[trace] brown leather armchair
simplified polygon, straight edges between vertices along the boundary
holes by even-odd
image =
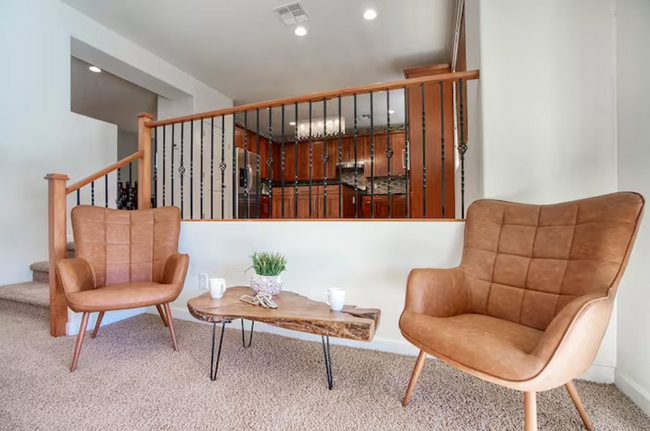
[[[77,258],[60,260],[57,264],[57,273],[62,283],[69,307],[74,311],[83,313],[81,324],[73,356],[71,371],[76,369],[90,313],[100,312],[91,338],[96,337],[105,312],[156,305],[164,324],[169,327],[174,350],[178,350],[169,303],[175,300],[181,292],[189,263],[189,255],[177,253],[180,230],[180,210],[176,207],[166,207],[148,210],[128,211],[81,205],[74,208],[71,215]]]
[[[537,430],[536,393],[565,385],[586,427],[593,429],[572,382],[591,366],[608,325],[616,291],[630,255],[644,207],[643,197],[633,193],[616,193],[608,195],[554,205],[529,205],[490,200],[477,201],[468,209],[463,257],[459,267],[450,269],[414,269],[408,278],[405,309],[400,319],[400,329],[405,338],[421,350],[402,404],[408,403],[428,353],[461,370],[493,383],[523,391],[527,431]]]

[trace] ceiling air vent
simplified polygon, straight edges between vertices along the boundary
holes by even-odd
[[[293,26],[297,24],[302,23],[309,21],[309,17],[300,2],[292,3],[274,8],[274,12],[287,27]]]

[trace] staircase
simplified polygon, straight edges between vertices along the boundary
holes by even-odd
[[[33,272],[32,281],[3,286],[0,286],[0,300],[6,300],[34,305],[49,308],[50,303],[49,292],[49,261],[31,263],[30,268]],[[75,256],[75,248],[73,242],[67,242],[67,257],[71,258]]]

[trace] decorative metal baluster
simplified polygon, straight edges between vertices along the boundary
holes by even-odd
[[[233,125],[232,138],[232,219],[236,219],[241,215],[238,212],[238,182],[236,160],[236,130],[237,126],[236,121],[235,114],[232,114]]]
[[[329,156],[327,148],[327,101],[328,100],[324,99],[323,103],[324,115],[323,113],[324,123],[323,146],[323,153],[321,157],[323,164],[323,201],[323,217],[327,219],[327,167]]]
[[[249,219],[248,208],[249,204],[248,187],[248,150],[248,142],[247,115],[247,111],[244,111],[244,167],[242,175],[243,175],[244,201],[244,219]]]
[[[339,218],[343,218],[343,214],[342,209],[343,205],[342,180],[342,108],[341,97],[339,94],[338,99],[338,121],[339,119],[338,128],[338,159],[339,181],[338,185],[339,189]]]
[[[221,205],[221,219],[225,219],[225,192],[226,194],[225,175],[226,166],[225,159],[225,116],[222,115],[222,121],[221,128],[222,132],[221,141],[221,161],[219,166],[221,173],[221,191],[220,195]],[[234,140],[233,142],[233,148],[234,146]]]
[[[109,174],[105,175],[105,208],[108,208],[108,206],[109,182],[108,175]]]
[[[117,209],[124,209],[124,204],[122,198],[122,193],[121,172],[121,168],[117,168],[117,188],[116,205]]]
[[[184,175],[186,171],[184,164],[184,123],[182,121],[181,126],[180,134],[181,132],[180,141],[181,141],[180,146],[180,165],[178,170],[180,178],[180,202],[181,218],[184,218]]]
[[[259,111],[259,107],[256,110],[256,165],[256,196],[257,216],[258,220],[261,216],[260,199],[261,190],[260,167],[260,132]]]
[[[80,205],[80,189],[77,189],[76,194],[77,205]]]
[[[214,194],[213,190],[214,182],[214,117],[211,117],[211,146],[210,157],[211,157],[210,166],[210,219],[214,219]]]
[[[269,139],[268,137],[269,142],[267,160],[268,185],[269,193],[269,217],[273,217],[273,205],[272,201],[273,195],[272,183],[273,175],[273,166],[272,143],[272,109],[273,108],[269,107]]]
[[[464,131],[464,124],[463,109],[464,105],[463,92],[463,81],[461,78],[459,81],[459,95],[460,99],[459,108],[460,117],[459,115],[460,123],[460,143],[458,149],[460,155],[461,167],[461,218],[464,219],[465,217],[465,154],[468,148],[466,143]]]
[[[91,183],[91,205],[95,206],[95,195],[94,191],[95,189],[94,185],[94,181],[92,182]]]
[[[390,90],[386,90],[387,110],[387,144],[385,154],[387,161],[387,180],[388,202],[388,218],[390,219],[392,216],[392,206],[391,183],[391,168],[392,162],[393,152],[391,144],[391,134],[390,111]]]
[[[374,133],[374,93],[370,91],[370,143],[370,161],[371,183],[371,203],[370,207],[371,211],[371,218],[375,218],[374,192],[374,160],[375,156]]]
[[[132,177],[132,163],[133,162],[129,163],[129,178],[127,200],[127,209],[130,210],[137,209],[133,207],[137,204],[137,200],[135,203],[133,200],[133,195],[134,187]]]
[[[193,143],[194,135],[194,125],[195,121],[193,119],[190,123],[190,219],[193,219],[193,195],[194,197],[193,189],[194,167],[194,160],[193,153],[194,147]]]
[[[313,159],[312,136],[312,103],[310,100],[309,105],[309,136],[308,140],[309,150],[309,191],[308,189],[309,195],[309,218],[313,217],[312,216],[312,163]]]
[[[442,218],[445,218],[445,207],[446,201],[445,178],[445,135],[444,110],[443,81],[439,81],[440,97],[440,110],[441,116],[440,120],[441,124],[441,164],[442,202]]]
[[[158,157],[157,159],[158,153],[158,130],[157,126],[154,130],[154,150],[153,173],[153,207],[157,209],[157,203],[158,201],[157,197],[158,191],[157,187],[158,179]],[[108,193],[108,186],[107,188],[107,195]]]
[[[284,218],[285,216],[285,189],[284,191],[285,185],[285,106],[284,103],[281,107],[281,118],[282,122],[281,131],[281,185],[281,217]]]
[[[200,132],[201,136],[200,141],[200,219],[204,219],[204,120],[200,118]]]
[[[423,215],[425,219],[427,216],[427,170],[426,147],[426,128],[425,124],[426,120],[425,97],[425,89],[424,84],[421,84],[421,91],[422,113],[422,135],[423,175]]]
[[[162,181],[162,194],[163,206],[166,206],[166,141],[166,126],[163,126],[163,158]],[[118,178],[119,176],[119,169],[118,171]],[[119,178],[118,181],[119,183]]]
[[[294,218],[298,218],[298,190],[299,156],[298,128],[298,104],[299,103],[295,102],[295,112],[294,151],[294,209]]]
[[[357,159],[358,155],[357,153],[358,135],[357,97],[356,92],[353,96],[354,106],[354,140],[353,144],[354,158],[354,179],[355,201],[355,218],[358,218],[359,197],[358,182],[358,163]]]
[[[171,176],[170,180],[171,192],[171,206],[174,206],[174,162],[175,142],[174,144],[175,138],[175,128],[173,123],[172,126],[171,130],[172,134],[171,147],[170,153],[171,151],[171,171],[170,169]]]
[[[409,150],[410,145],[409,124],[410,121],[409,116],[409,104],[408,89],[404,86],[405,108],[405,142],[404,159],[406,179],[406,218],[410,218],[410,183],[409,179],[410,173],[410,169]]]

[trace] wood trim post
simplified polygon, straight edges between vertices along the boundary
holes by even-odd
[[[50,330],[52,337],[65,336],[68,317],[68,307],[63,288],[57,276],[56,265],[59,260],[66,258],[67,228],[67,222],[66,183],[69,179],[66,175],[53,173],[45,177],[48,182],[48,226],[49,260],[50,322]]]
[[[138,115],[138,151],[143,153],[142,157],[138,160],[138,210],[151,209],[152,175],[152,162],[151,139],[151,128],[147,127],[147,123],[152,122],[154,117],[150,114],[145,112]]]

